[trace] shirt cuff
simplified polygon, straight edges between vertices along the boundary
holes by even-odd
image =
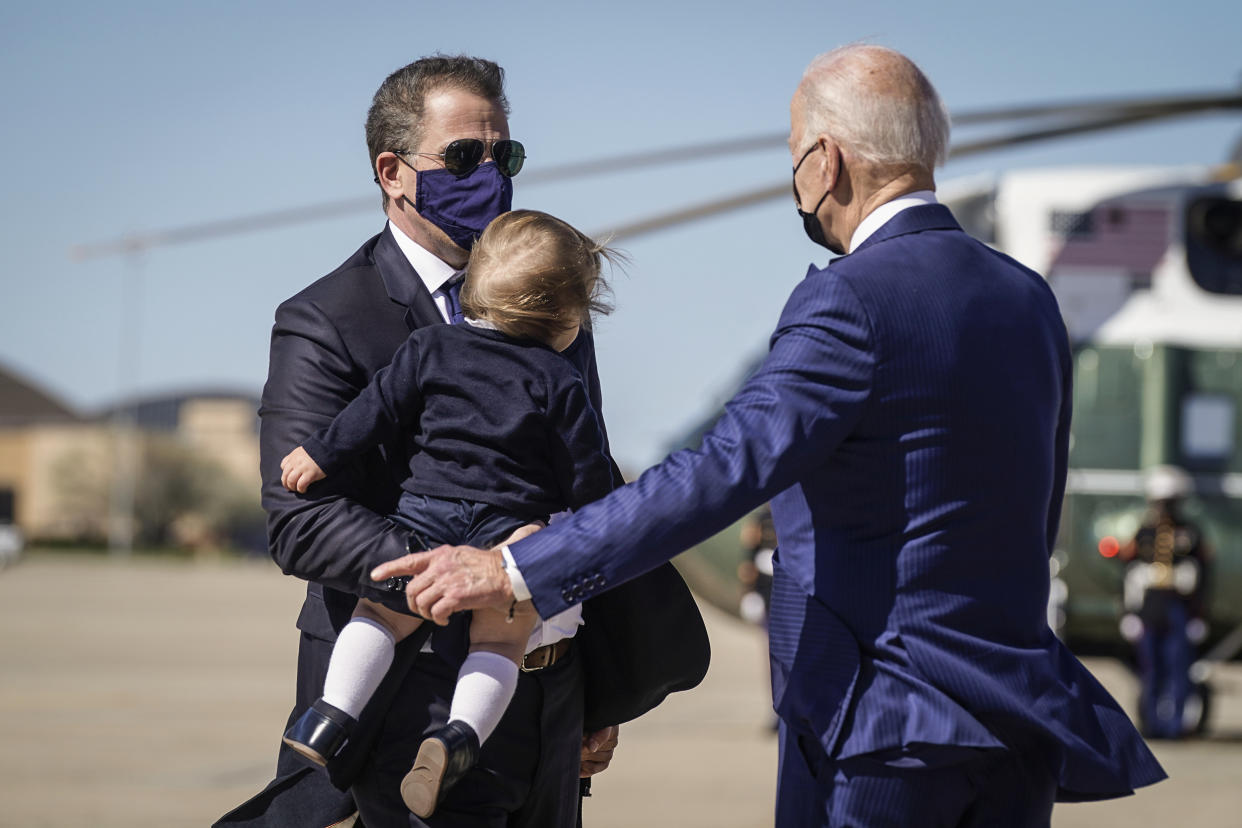
[[[501,549],[504,563],[504,570],[510,581],[515,600],[520,601],[532,600],[532,595],[522,575],[517,567],[508,545],[503,545]]]

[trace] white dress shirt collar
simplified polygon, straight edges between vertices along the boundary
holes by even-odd
[[[852,235],[848,252],[856,250],[864,241],[901,211],[911,207],[938,203],[934,192],[930,190],[922,190],[906,194],[877,207],[862,220]]]
[[[457,270],[433,254],[411,239],[390,220],[388,225],[397,244],[426,287],[429,293],[433,293],[445,287],[447,283],[462,272]]]

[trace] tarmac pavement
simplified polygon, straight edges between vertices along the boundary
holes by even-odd
[[[292,700],[297,633],[293,625],[304,589],[267,562],[151,560],[40,554],[0,572],[0,826],[91,826],[95,828],[174,828],[205,825],[261,788],[270,778],[279,737]],[[704,607],[713,648],[712,668],[700,689],[675,695],[653,713],[624,727],[613,767],[598,777],[584,811],[587,828],[630,828],[635,825],[716,828],[754,828],[772,824],[777,741],[771,731],[762,634],[729,616]],[[1153,746],[1171,779],[1121,801],[1057,807],[1052,824],[1057,828],[1189,825],[1206,828],[1242,826],[1242,667],[1231,665],[1217,677],[1212,737]],[[1127,707],[1134,696],[1133,680],[1120,664],[1094,659],[1087,664]]]

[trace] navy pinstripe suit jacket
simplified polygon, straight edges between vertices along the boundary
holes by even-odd
[[[722,528],[770,498],[779,540],[770,629],[775,704],[787,727],[817,740],[836,759],[869,753],[934,756],[937,748],[1036,744],[1043,749],[1064,800],[1116,796],[1163,777],[1163,772],[1117,705],[1046,626],[1049,566],[1064,491],[1071,405],[1071,360],[1066,330],[1048,286],[1040,276],[964,234],[946,207],[927,204],[902,211],[852,252],[821,270],[812,267],[783,310],[765,362],[732,400],[698,449],[676,452],[637,481],[511,549],[542,615],[631,578]]]

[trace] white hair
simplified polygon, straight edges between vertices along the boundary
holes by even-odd
[[[846,145],[866,161],[879,166],[918,166],[930,172],[946,160],[950,128],[948,112],[932,84],[913,62],[896,51],[884,47],[865,44],[851,44],[815,57],[804,73],[800,90],[803,95],[806,135],[826,134]]]

